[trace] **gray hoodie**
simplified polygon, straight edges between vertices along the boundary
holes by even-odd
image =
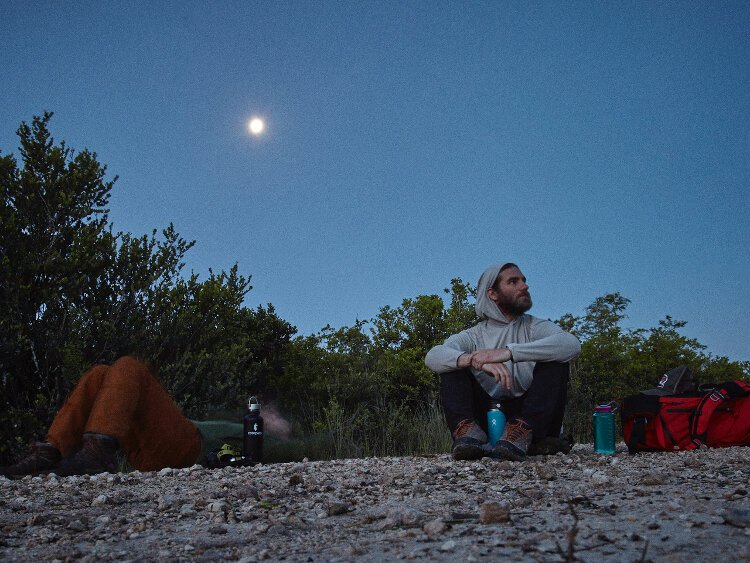
[[[581,346],[577,338],[563,330],[553,322],[524,314],[511,321],[506,318],[497,306],[487,295],[487,291],[495,281],[503,264],[497,264],[487,269],[480,278],[477,288],[476,312],[483,320],[475,326],[449,337],[443,344],[433,347],[426,355],[425,362],[428,368],[437,373],[443,373],[456,370],[458,358],[465,353],[483,349],[510,348],[513,360],[506,364],[513,376],[513,385],[511,390],[504,389],[492,376],[471,367],[472,372],[480,384],[491,397],[498,399],[505,397],[517,397],[523,394],[531,385],[535,363],[547,361],[568,362],[580,354]]]

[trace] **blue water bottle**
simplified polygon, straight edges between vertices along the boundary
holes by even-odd
[[[501,405],[499,404],[489,410],[487,414],[489,444],[493,447],[503,434],[506,422],[506,417],[501,409]]]
[[[615,454],[615,427],[614,408],[612,404],[609,404],[601,404],[596,407],[593,415],[594,437],[594,451],[601,454]]]

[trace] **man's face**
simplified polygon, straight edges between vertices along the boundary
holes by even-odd
[[[495,285],[487,291],[487,295],[492,301],[496,303],[505,316],[514,318],[519,316],[529,310],[532,306],[532,302],[525,277],[517,267],[511,267],[501,272]]]

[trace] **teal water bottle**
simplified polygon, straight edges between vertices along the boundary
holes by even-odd
[[[594,437],[594,451],[601,454],[615,454],[615,427],[614,408],[612,404],[601,404],[596,407],[593,415]]]
[[[489,410],[487,414],[489,444],[493,447],[502,435],[504,431],[506,421],[506,417],[501,409],[501,405],[499,404]]]

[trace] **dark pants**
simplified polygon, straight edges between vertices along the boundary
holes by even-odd
[[[569,364],[554,362],[539,362],[535,364],[533,382],[525,394],[517,398],[506,398],[501,401],[503,411],[508,420],[522,418],[532,427],[534,443],[548,436],[559,437],[561,430],[566,402],[569,373]],[[479,384],[469,369],[464,369],[441,374],[440,389],[440,398],[449,430],[453,433],[460,422],[467,419],[475,421],[487,432],[487,422],[486,413],[497,401],[491,398]]]

